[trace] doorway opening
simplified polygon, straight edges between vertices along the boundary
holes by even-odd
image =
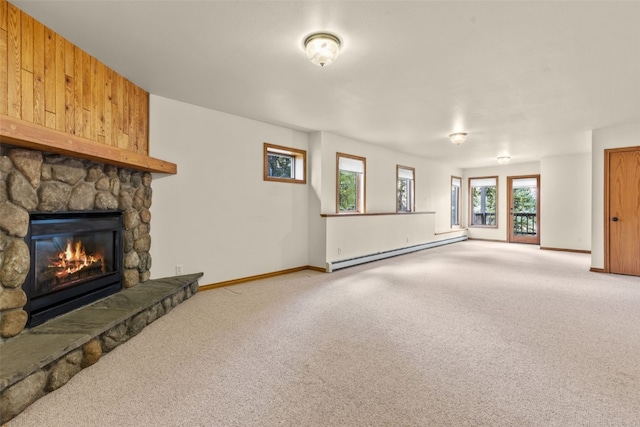
[[[509,214],[508,225],[508,241],[515,243],[540,244],[540,210],[539,206],[540,186],[540,175],[531,175],[529,176],[519,176],[507,177]]]

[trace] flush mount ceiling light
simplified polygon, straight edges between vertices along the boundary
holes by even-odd
[[[497,162],[502,165],[507,163],[509,162],[511,157],[508,155],[497,156]]]
[[[466,139],[467,135],[467,133],[463,132],[456,132],[458,133],[453,133],[449,135],[451,142],[457,145],[459,145],[463,143]]]
[[[314,64],[323,67],[332,63],[338,56],[341,44],[340,40],[334,35],[327,33],[314,33],[307,37],[304,42],[306,53],[310,61]]]

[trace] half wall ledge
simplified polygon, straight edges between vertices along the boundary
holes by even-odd
[[[369,216],[378,216],[401,215],[422,215],[426,214],[433,215],[437,212],[434,211],[414,211],[410,212],[384,212],[362,213],[353,213],[349,212],[326,214],[321,214],[319,215],[324,218],[331,217],[331,218],[344,217]]]
[[[62,386],[82,369],[96,363],[103,353],[107,353],[137,334],[149,324],[171,311],[176,306],[198,292],[198,280],[204,273],[149,280],[134,287],[129,288],[89,305],[83,307],[26,331],[0,345],[0,426],[13,418],[42,396]]]

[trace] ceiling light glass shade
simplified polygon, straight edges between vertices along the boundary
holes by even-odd
[[[467,135],[467,133],[463,132],[459,132],[457,133],[453,133],[449,135],[451,142],[457,145],[459,145],[463,143],[466,139]]]
[[[497,157],[498,164],[504,164],[510,161],[510,156],[506,155]]]
[[[310,61],[314,64],[322,67],[330,64],[335,61],[339,53],[340,47],[340,41],[336,36],[325,33],[315,33],[306,38],[304,43],[307,55]]]

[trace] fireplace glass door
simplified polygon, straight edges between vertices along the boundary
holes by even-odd
[[[85,280],[90,280],[115,271],[114,260],[114,240],[112,232],[99,232],[91,234],[71,234],[52,237],[46,237],[35,240],[35,280],[34,297],[58,291],[64,288],[76,285]]]
[[[123,248],[122,213],[118,211],[97,212],[31,213],[29,238],[30,242],[31,264],[29,275],[23,287],[28,299],[26,309],[29,314],[29,328],[52,318],[112,294],[122,289],[122,264]]]

